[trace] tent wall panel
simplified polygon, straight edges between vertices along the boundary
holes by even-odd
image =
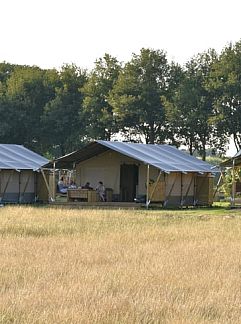
[[[0,192],[3,193],[13,193],[17,194],[19,193],[20,181],[20,173],[16,171],[12,170],[2,170],[1,173],[1,188]]]
[[[15,203],[21,202],[22,203],[31,203],[35,201],[35,176],[33,171],[29,170],[20,171],[10,170],[1,170],[0,177],[1,181],[0,182],[0,194],[2,202]]]
[[[20,172],[13,170],[1,170],[0,175],[0,194],[1,202],[8,203],[33,203],[36,201],[36,197],[42,201],[48,202],[48,191],[46,187],[41,173],[36,172],[29,170],[23,170]]]
[[[99,181],[103,181],[105,187],[113,189],[113,193],[114,197],[120,194],[120,166],[123,164],[134,164],[138,165],[139,169],[139,173],[138,177],[139,179],[136,192],[140,196],[146,194],[146,186],[147,166],[140,162],[116,152],[108,151],[98,156],[77,164],[76,169],[76,177],[78,186],[83,185],[88,181],[92,187],[96,187]],[[156,180],[159,174],[159,170],[151,166],[150,169],[150,179]]]
[[[40,172],[37,172],[36,175],[36,194],[38,201],[44,202],[48,202],[49,200],[49,194],[42,175]],[[48,172],[45,173],[48,183],[51,183],[50,177]]]
[[[88,181],[94,189],[97,186],[99,181],[103,182],[106,188],[110,188],[113,189],[113,194],[120,194],[120,168],[121,164],[138,164],[138,162],[133,159],[120,154],[116,152],[108,151],[95,157],[83,162],[77,164],[76,169],[76,178],[78,186],[83,185]]]
[[[197,176],[196,179],[196,196],[195,194],[197,205],[212,205],[213,201],[213,188],[214,178],[209,175],[204,175],[200,176]]]
[[[150,194],[150,198],[152,202],[164,202],[166,197],[165,192],[165,184],[164,177],[157,182],[157,181],[150,183],[149,188]]]
[[[19,202],[22,203],[34,203],[35,201],[35,174],[33,171],[29,170],[23,170],[25,171],[21,171],[19,176],[20,178],[20,185]]]

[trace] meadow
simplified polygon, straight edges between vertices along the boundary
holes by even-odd
[[[39,208],[29,207],[7,206],[0,209],[0,323],[135,323],[241,323],[241,211],[221,208],[180,210],[175,211],[167,210],[69,210],[44,207]]]

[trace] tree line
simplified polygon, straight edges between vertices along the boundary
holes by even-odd
[[[209,150],[215,155],[225,155],[229,138],[233,139],[237,150],[241,149],[241,41],[226,46],[219,55],[213,48],[194,56],[183,67],[174,62],[168,62],[166,51],[143,48],[126,63],[120,62],[114,57],[108,54],[96,60],[94,68],[90,71],[82,69],[74,64],[66,64],[60,70],[52,69],[42,69],[36,66],[28,66],[16,65],[4,62],[0,64],[0,143],[22,144],[31,149],[50,158],[60,156],[79,148],[88,142],[95,139],[113,140],[121,136],[122,140],[150,143],[167,143],[177,146],[185,145],[191,154],[198,153],[204,161]]]

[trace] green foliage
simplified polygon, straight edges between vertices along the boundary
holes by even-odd
[[[232,188],[233,176],[233,172],[232,168],[230,168],[226,170],[224,176],[223,183],[220,190],[224,192],[226,197],[230,197],[232,194]],[[237,169],[236,168],[234,175],[234,180],[236,181],[240,181],[241,177],[241,168]]]
[[[166,103],[166,107],[169,121],[178,140],[181,144],[188,146],[190,154],[194,154],[195,149],[202,157],[204,161],[206,158],[206,151],[208,147],[217,151],[216,153],[225,149],[226,139],[221,132],[217,133],[217,132],[212,122],[214,95],[206,86],[213,65],[217,59],[217,55],[214,50],[208,50],[210,51],[198,55],[192,59],[187,64],[184,72],[184,76],[178,86],[177,90],[172,98]]]
[[[62,155],[78,148],[89,140],[100,139],[109,140],[118,135],[129,141],[144,141],[148,143],[169,143],[177,146],[184,145],[188,147],[190,154],[200,155],[204,160],[209,153],[220,156],[225,154],[228,139],[233,138],[237,149],[241,149],[241,41],[225,47],[219,56],[213,49],[193,57],[183,68],[173,62],[169,63],[165,51],[142,48],[139,54],[133,54],[131,60],[123,64],[107,53],[96,61],[94,69],[89,73],[73,64],[63,66],[61,70],[45,70],[35,66],[14,65],[4,62],[0,63],[0,142],[22,144],[38,152],[52,157]]]
[[[95,68],[91,72],[87,81],[82,88],[81,91],[84,96],[82,118],[86,119],[86,132],[91,139],[99,139],[110,140],[112,135],[119,131],[111,104],[108,102],[109,95],[115,84],[122,66],[120,64],[116,58],[112,57],[108,54],[105,54],[103,58],[101,58],[95,62]]]
[[[169,66],[167,62],[166,54],[162,51],[156,51],[148,49],[142,49],[139,55],[133,54],[131,61],[126,64],[120,74],[116,84],[111,92],[109,102],[113,105],[115,114],[121,126],[123,132],[126,132],[132,129],[135,135],[139,135],[144,136],[146,143],[162,142],[166,139],[165,120],[165,113],[161,97],[167,93],[167,79],[169,70]]]
[[[212,68],[209,86],[215,94],[216,98],[214,108],[214,112],[216,128],[227,135],[232,137],[236,146],[237,152],[241,147],[241,82],[240,84],[241,76],[241,41],[234,45],[230,44],[229,46],[225,47],[220,56]]]
[[[215,156],[207,156],[206,161],[210,164],[214,166],[218,166],[227,159],[225,157]]]
[[[50,80],[50,76],[56,75],[56,71],[46,71],[36,67],[16,66],[8,79],[7,77],[5,86],[6,90],[3,98],[6,108],[4,112],[4,120],[8,122],[9,128],[4,132],[3,137],[8,137],[9,133],[11,134],[8,141],[18,144],[24,144],[30,148],[36,149],[37,147],[40,152],[40,140],[42,132],[40,122],[41,115],[43,114],[43,107],[54,95],[54,87],[51,86]]]
[[[55,97],[46,104],[41,118],[41,122],[44,133],[42,137],[42,140],[45,145],[45,150],[51,150],[51,146],[53,153],[59,155],[63,155],[78,148],[82,139],[85,135],[84,131],[85,127],[83,124],[79,115],[82,105],[83,97],[80,91],[80,89],[86,81],[86,73],[78,68],[74,65],[65,65],[59,73],[59,83],[55,90]]]

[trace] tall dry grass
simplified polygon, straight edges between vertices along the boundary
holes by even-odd
[[[0,323],[160,323],[241,323],[241,226],[240,211],[213,210],[183,211],[134,211],[64,210],[45,208],[17,207],[5,207],[0,209]]]

